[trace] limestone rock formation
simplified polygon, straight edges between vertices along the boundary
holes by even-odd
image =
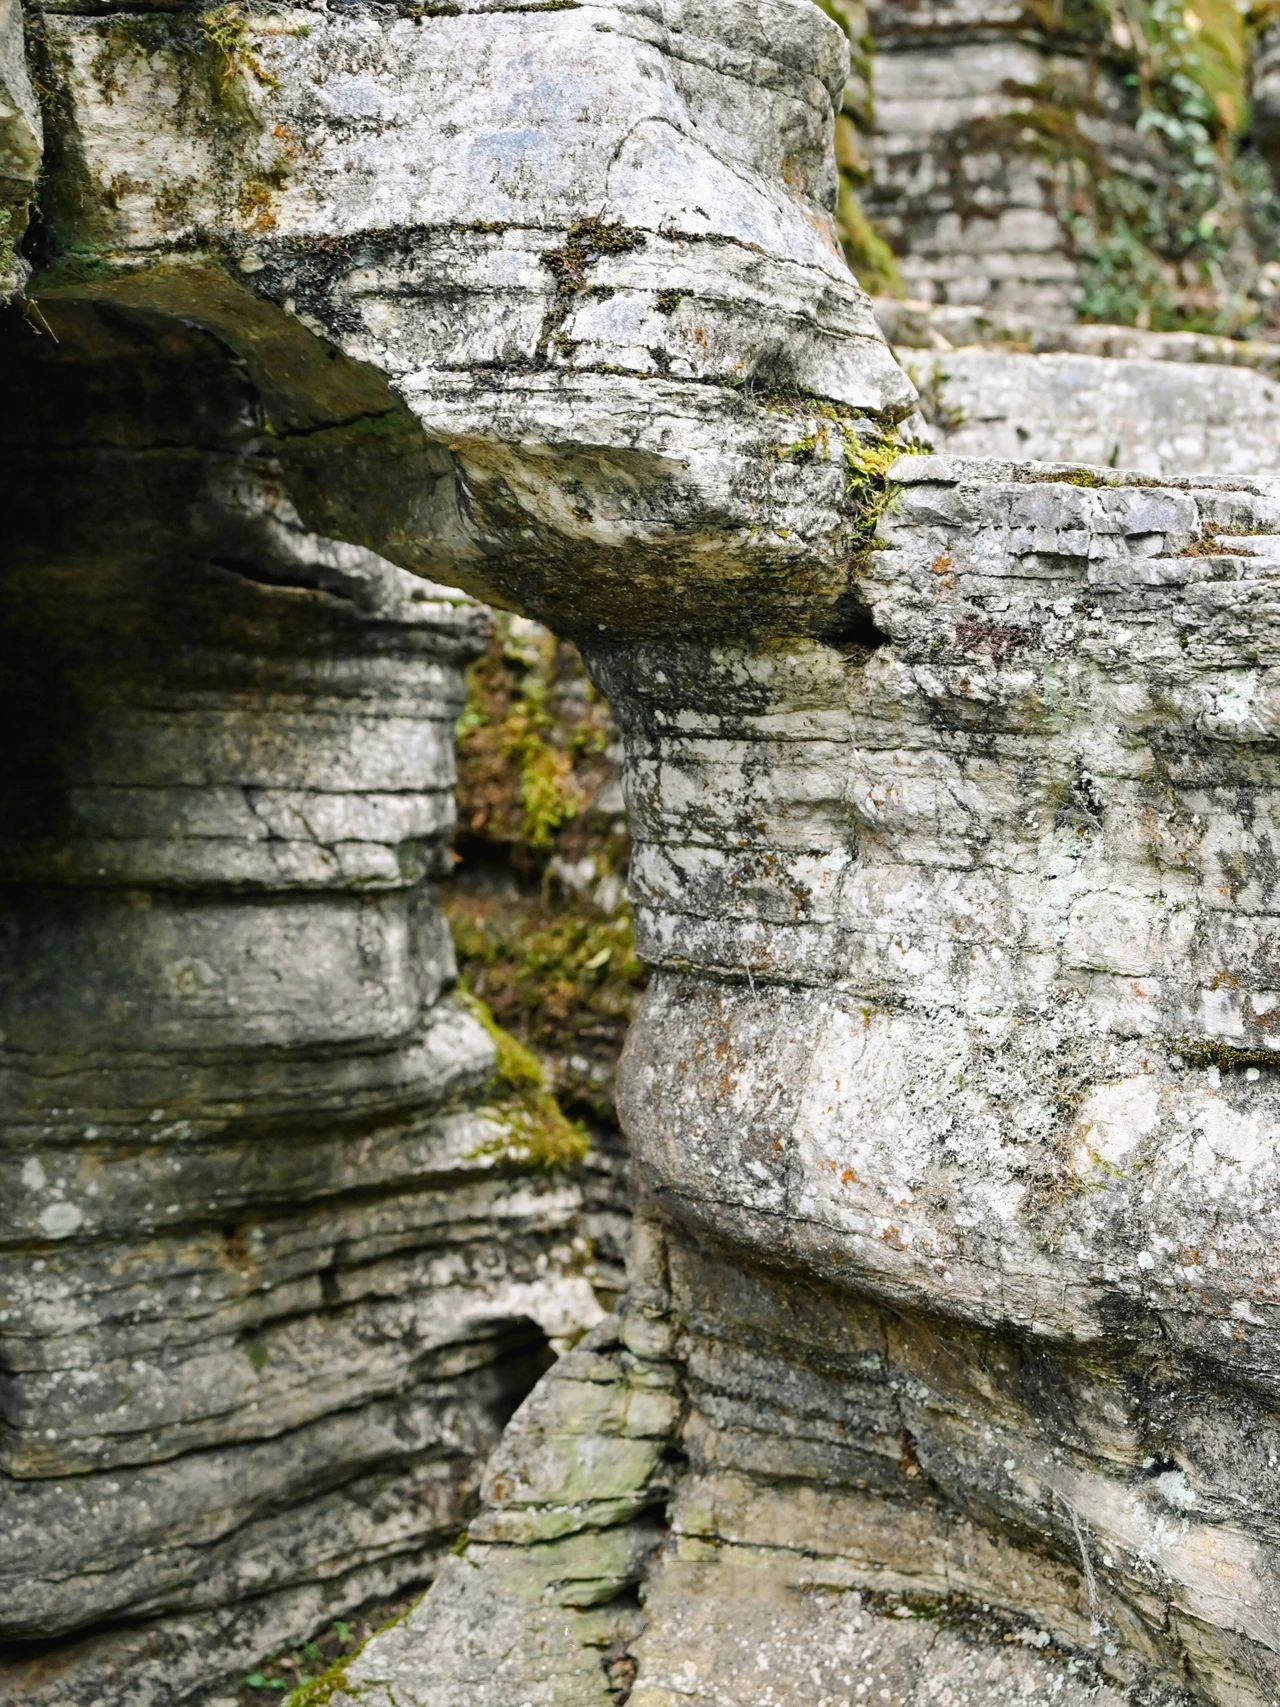
[[[901,505],[858,578],[874,630],[836,646],[794,635],[781,652],[736,645],[619,644],[597,661],[627,735],[640,941],[659,971],[624,1062],[623,1109],[646,1202],[640,1256],[616,1374],[568,1371],[515,1424],[489,1478],[489,1515],[413,1620],[349,1674],[352,1684],[391,1678],[397,1702],[607,1701],[610,1668],[634,1667],[633,1701],[809,1699],[808,1646],[838,1595],[859,1641],[869,1595],[977,1612],[1055,1653],[1086,1653],[1119,1686],[1147,1679],[1221,1703],[1270,1700],[1277,1611],[1271,1519],[1267,1300],[1275,1245],[1265,871],[1257,859],[1267,692],[1280,492],[1226,483],[1182,490],[1080,470],[923,460],[898,464]],[[642,1440],[634,1454],[544,1445],[544,1410],[554,1403],[560,1432]],[[516,1659],[485,1674],[483,1629],[523,1630]],[[625,1397],[635,1386],[676,1395],[658,1420]],[[1072,1690],[1044,1657],[1037,1691]],[[848,1660],[820,1684],[835,1701]],[[763,1631],[757,1602],[786,1609]]]
[[[1147,6],[1113,5],[1101,0],[869,0],[873,101],[862,142],[870,158],[862,202],[895,256],[907,296],[1008,314],[1208,330],[1238,335],[1275,322],[1279,281],[1272,269],[1278,216],[1272,184],[1253,151],[1239,147],[1247,115],[1246,32],[1241,10],[1228,0],[1156,0]],[[1255,81],[1259,113],[1267,115],[1268,52],[1264,35]]]
[[[42,157],[42,124],[25,57],[22,18],[18,0],[4,0],[0,7],[0,301],[18,288],[28,273],[16,250],[25,230]]]
[[[283,490],[260,397],[225,344],[170,317],[53,301],[4,327],[7,561],[0,593],[0,701],[10,735],[0,767],[2,1191],[0,1301],[0,1699],[63,1706],[191,1700],[332,1616],[426,1580],[466,1519],[480,1469],[504,1422],[561,1344],[597,1319],[580,1172],[544,1166],[576,1155],[580,1142],[518,1048],[454,993],[455,955],[433,893],[453,825],[454,737],[466,665],[488,639],[485,610],[360,548],[307,533]]]
[[[38,707],[36,815],[11,858],[32,899],[10,931],[29,966],[3,1046],[39,1129],[5,1141],[32,1213],[13,1264],[38,1301],[10,1335],[72,1444],[64,1464],[16,1380],[12,1510],[52,1498],[61,1527],[33,1525],[43,1599],[19,1635],[163,1613],[164,1662],[200,1616],[225,1629],[231,1597],[289,1591],[304,1613],[344,1571],[376,1579],[406,1533],[421,1551],[541,1349],[592,1314],[571,1246],[573,1191],[520,1171],[541,1105],[497,1119],[485,1028],[455,1002],[428,874],[470,617],[437,584],[504,599],[578,642],[623,731],[638,943],[655,970],[619,1080],[639,1194],[628,1298],[524,1402],[485,1476],[483,1508],[416,1613],[323,1684],[319,1698],[403,1707],[853,1703],[1167,1700],[1261,1707],[1276,1695],[1275,1276],[1274,651],[1280,488],[1261,481],[1169,481],[1076,466],[898,457],[913,393],[835,245],[834,101],[848,81],[844,36],[806,0],[604,0],[462,4],[401,15],[370,7],[44,16],[52,126],[33,291],[74,366],[80,407],[26,415],[11,671],[56,636]],[[379,1347],[358,1359],[347,1410],[309,1335],[330,1302]],[[173,1382],[191,1409],[157,1427],[147,1356],[210,1358],[212,1380]],[[406,1204],[377,1220],[393,1178],[443,1233],[441,1262],[400,1263]],[[236,1238],[234,1193],[267,1186],[282,1206],[275,1258]],[[75,1379],[120,1309],[119,1385],[77,1408]],[[44,522],[36,459],[60,447],[87,484]],[[46,1272],[84,1362],[47,1381]],[[44,1650],[13,1686],[42,1703],[76,1698]],[[165,1292],[170,1207],[197,1247]],[[203,1276],[217,1274],[216,1329],[248,1334],[238,1362],[208,1329]],[[219,788],[241,814],[235,836],[197,810]],[[105,1273],[83,1326],[73,1314],[95,1260]],[[229,694],[250,730],[226,765]],[[104,1634],[97,1650],[151,1680],[123,1642]],[[513,1102],[536,1093],[498,1048]],[[253,1374],[273,1382],[273,1412],[253,1411]],[[317,1486],[348,1509],[313,1525]],[[269,1266],[270,1301],[233,1277]],[[321,1175],[270,1174],[280,1150]],[[279,728],[324,715],[300,749]]]
[[[12,722],[28,734],[6,757],[5,1084],[6,1227],[3,1692],[33,1703],[194,1700],[325,1616],[427,1576],[464,1515],[477,1467],[548,1350],[595,1319],[581,1182],[529,1165],[572,1155],[577,1142],[515,1052],[450,992],[454,962],[430,888],[451,823],[450,733],[483,618],[437,581],[485,589],[522,562],[528,603],[625,560],[651,624],[667,623],[670,551],[701,560],[690,504],[713,540],[736,513],[741,579],[796,571],[798,597],[829,603],[826,538],[844,539],[843,475],[822,478],[814,528],[802,480],[763,533],[792,420],[752,394],[791,398],[839,348],[838,406],[883,433],[911,398],[821,219],[780,178],[829,192],[830,91],[845,75],[838,35],[806,5],[789,4],[728,48],[716,15],[622,7],[392,19],[374,10],[45,15],[36,22],[50,123],[29,307],[5,328],[11,552],[5,575],[4,691]],[[761,99],[771,108],[753,181],[736,147]],[[724,457],[726,398],[741,449]]]
[[[1087,325],[882,299],[876,304],[881,322],[918,389],[932,446],[951,455],[1069,461],[1076,457],[1101,467],[1135,467],[1172,477],[1202,471],[1251,479],[1280,469],[1280,346],[1270,342],[1237,340],[1187,332],[1146,332],[1122,326]]]

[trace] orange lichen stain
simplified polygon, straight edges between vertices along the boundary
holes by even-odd
[[[260,180],[251,180],[242,187],[237,204],[238,212],[245,229],[252,233],[264,233],[273,229],[278,222],[271,206],[273,187]]]
[[[948,590],[954,588],[956,581],[955,575],[950,573],[953,567],[953,559],[945,554],[940,554],[931,565],[931,571],[939,580],[942,587]]]
[[[1218,971],[1208,984],[1208,989],[1212,991],[1223,989],[1242,989],[1242,980],[1236,975],[1228,971]]]
[[[905,1252],[909,1247],[903,1239],[900,1231],[896,1225],[889,1225],[881,1235],[882,1242],[894,1249]]]
[[[846,1167],[840,1175],[841,1183],[847,1185],[861,1183],[859,1177],[854,1169]]]
[[[708,345],[709,341],[705,332],[701,327],[695,326],[693,329],[693,334],[695,341],[705,349]]]
[[[1130,981],[1130,988],[1132,993],[1137,999],[1145,1001],[1153,1000],[1151,992],[1137,979]]]

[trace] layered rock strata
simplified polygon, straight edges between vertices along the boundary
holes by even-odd
[[[632,1031],[619,1089],[641,1195],[628,1307],[538,1388],[505,1436],[468,1544],[413,1617],[325,1685],[331,1698],[393,1703],[764,1702],[1073,1700],[1130,1687],[1238,1706],[1276,1693],[1273,1270],[1272,619],[1280,496],[1257,482],[1171,484],[1086,468],[893,460],[912,394],[833,243],[832,99],[847,78],[841,35],[804,0],[640,2],[396,17],[359,11],[262,14],[220,47],[238,98],[233,129],[191,125],[212,85],[171,17],[120,34],[118,20],[50,14],[45,41],[63,116],[45,237],[44,295],[163,316],[234,351],[269,417],[273,479],[311,532],[358,541],[424,576],[506,598],[579,642],[623,729],[640,947],[658,971]]]
[[[1246,31],[1239,10],[1207,0],[1139,7],[1026,0],[870,0],[873,102],[863,141],[870,162],[861,199],[894,254],[906,296],[998,312],[1214,330],[1238,335],[1276,321],[1274,190],[1247,133]],[[1265,130],[1270,50],[1262,37],[1254,91]]]
[[[1061,461],[1077,457],[1100,467],[1138,468],[1173,477],[1199,471],[1246,478],[1268,475],[1280,466],[1280,346],[1260,340],[1237,340],[1185,332],[1155,333],[1122,326],[1087,325],[880,299],[877,313],[900,359],[917,384],[931,444],[947,454]]]
[[[1178,1689],[1224,1704],[1271,1699],[1277,1634],[1267,1301],[1273,1293],[1272,1010],[1265,857],[1267,705],[1280,492],[1228,483],[1179,489],[1077,469],[899,462],[900,504],[857,580],[874,630],[836,645],[795,637],[783,648],[635,643],[595,657],[627,736],[640,943],[659,970],[624,1058],[623,1107],[646,1208],[618,1372],[568,1372],[512,1424],[469,1549],[401,1632],[351,1671],[349,1698],[409,1702],[605,1701],[624,1674],[635,1702],[852,1700],[874,1664],[892,1701],[915,1700],[916,1674],[895,1675],[874,1610],[942,1616],[956,1655],[930,1687],[973,1702],[1002,1698],[1029,1665],[1043,1699],[1074,1691],[1083,1655],[1115,1686]],[[561,1433],[643,1443],[571,1450],[544,1440],[548,1405]],[[965,1657],[994,1623],[1018,1653],[1005,1664]],[[523,1631],[515,1656],[478,1635],[496,1627]]]
[[[537,1168],[566,1121],[454,989],[456,961],[433,891],[453,828],[453,725],[463,703],[463,669],[488,638],[484,609],[364,551],[306,533],[282,490],[257,396],[224,346],[171,320],[48,304],[37,329],[14,315],[4,342],[8,555],[0,597],[0,703],[10,735],[0,767],[0,979],[4,1226],[0,1236],[0,1640],[0,1698],[54,1704],[187,1700],[331,1616],[425,1580],[467,1516],[480,1465],[559,1341],[595,1320],[580,1176]]]
[[[750,388],[783,402],[819,380],[846,417],[884,432],[911,397],[807,192],[826,196],[832,90],[844,77],[840,38],[807,4],[761,16],[736,47],[693,8],[659,17],[650,7],[388,18],[379,11],[76,15],[51,10],[32,26],[50,115],[31,304],[8,328],[10,522],[18,545],[6,574],[5,694],[30,739],[8,751],[5,1147],[16,1209],[9,1256],[4,1690],[28,1702],[199,1700],[267,1650],[337,1611],[423,1579],[464,1516],[475,1469],[552,1343],[596,1315],[582,1189],[530,1165],[577,1154],[526,1061],[452,996],[453,959],[428,885],[451,826],[449,733],[482,634],[441,578],[482,593],[516,570],[534,610],[596,586],[601,561],[627,565],[636,605],[658,629],[672,613],[665,573],[675,550],[694,566],[705,553],[682,520],[690,507],[741,536],[739,579],[797,570],[799,597],[828,602],[826,557],[802,528],[803,480],[762,535],[791,418],[744,394],[736,404],[737,455],[724,456],[724,404]],[[849,527],[825,479],[819,535],[843,540]],[[753,158],[738,157],[743,111],[768,112]]]

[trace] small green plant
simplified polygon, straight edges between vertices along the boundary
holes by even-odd
[[[1034,479],[1036,483],[1047,484],[1065,484],[1087,489],[1108,488],[1119,486],[1119,480],[1096,469],[1084,466],[1035,473]]]
[[[200,25],[203,38],[218,52],[221,82],[225,94],[238,79],[250,75],[262,88],[279,89],[279,82],[263,65],[251,36],[251,26],[244,7],[239,0],[229,0],[224,4],[201,14]]]
[[[493,648],[471,668],[467,705],[455,728],[461,745],[463,791],[469,803],[467,829],[519,843],[536,854],[550,849],[558,833],[579,815],[589,798],[577,775],[579,753],[555,738],[557,732],[548,697],[557,641],[548,635],[517,679],[499,647]]]

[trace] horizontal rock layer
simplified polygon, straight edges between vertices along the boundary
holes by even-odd
[[[640,947],[656,967],[619,1079],[644,1206],[621,1345],[606,1330],[535,1394],[492,1465],[470,1545],[412,1619],[333,1684],[368,1701],[649,1701],[906,1699],[918,1675],[968,1701],[1139,1687],[1261,1707],[1277,1686],[1272,1407],[1274,973],[1270,927],[1276,494],[1262,481],[1163,482],[1090,468],[892,459],[913,394],[833,245],[832,98],[847,76],[842,36],[802,0],[623,1],[530,11],[468,7],[418,22],[358,11],[251,14],[230,47],[184,34],[191,20],[49,14],[47,55],[63,113],[40,276],[49,307],[216,353],[222,414],[196,437],[221,460],[207,506],[191,508],[168,454],[124,468],[189,575],[292,581],[273,528],[357,541],[423,576],[502,596],[579,641],[623,728]],[[522,1175],[544,1109],[507,1051],[505,1127],[476,1014],[458,1010],[430,896],[432,811],[343,802],[318,833],[296,813],[357,762],[381,797],[442,759],[362,625],[346,617],[358,719],[336,718],[337,761],[291,770],[265,732],[247,773],[227,774],[218,737],[223,670],[264,698],[263,731],[287,709],[297,659],[316,661],[306,698],[329,707],[336,646],[291,630],[269,666],[233,631],[200,685],[210,784],[261,794],[268,847],[205,850],[238,905],[290,909],[277,944],[202,913],[194,966],[164,982],[185,887],[166,872],[127,935],[149,1001],[123,1017],[142,1088],[69,992],[33,1044],[82,1034],[135,1142],[153,1107],[182,1165],[210,1133],[151,1091],[148,1049],[177,1048],[179,999],[207,1002],[210,1058],[234,1068],[237,1158],[354,1108],[333,1166],[408,1171],[419,1208],[447,1183],[514,1226],[504,1249],[430,1250],[421,1295],[368,1232],[309,1222],[345,1194],[306,1186],[297,1267],[276,1270],[313,1311],[343,1237],[368,1257],[373,1380],[404,1396],[414,1370],[462,1377],[445,1353],[508,1369],[589,1317],[563,1182]],[[156,839],[133,790],[184,787],[182,728],[115,691],[98,719],[115,740],[67,742],[49,691],[51,748],[74,758],[80,891],[100,859],[116,905]],[[261,1309],[244,1360],[278,1385],[298,1437],[330,1420],[308,1324]],[[1032,170],[996,214],[1012,277],[1041,252],[1046,300],[1062,283]],[[123,553],[133,610],[166,607],[99,507],[66,506],[54,562]],[[99,1598],[100,1617],[180,1612],[179,1589],[149,1540]],[[51,1250],[89,1226],[93,1180],[30,1156]],[[78,1469],[122,1478],[150,1423],[140,1383],[116,1428],[85,1429]],[[450,1440],[462,1486],[485,1420],[465,1440],[442,1421],[407,1425],[405,1484]],[[908,157],[893,184],[927,201],[955,138],[940,104],[918,178]],[[56,1106],[58,1151],[81,1156],[87,1095],[70,1076]],[[999,39],[1007,78],[1060,70],[1059,49]],[[214,1593],[262,1560],[245,1540],[208,1549]],[[214,1356],[242,1436],[262,1441],[247,1392]],[[48,1560],[46,1628],[68,1628],[62,1561]],[[349,593],[355,558],[310,544],[306,553]],[[1133,148],[1114,88],[1102,95],[1107,147]],[[992,65],[973,65],[965,122],[981,120]],[[408,1155],[379,1148],[390,1114],[414,1127]],[[206,1222],[241,1252],[221,1204],[229,1153]],[[57,942],[63,916],[42,898],[28,915]],[[212,1401],[178,1420],[199,1453]],[[902,1610],[939,1615],[930,1652]],[[257,1063],[298,1069],[268,1096]],[[490,1385],[490,1423],[521,1383]],[[23,1418],[24,1478],[43,1448]],[[337,1260],[338,1304],[360,1296]]]
[[[681,1406],[628,1493],[612,1482],[631,1458],[600,1449],[592,1476],[520,1489],[508,1470],[527,1449],[546,1475],[535,1409],[516,1424],[494,1467],[474,1549],[387,1649],[375,1643],[352,1679],[391,1678],[399,1698],[435,1705],[480,1686],[476,1638],[443,1684],[425,1658],[447,1634],[489,1629],[530,1571],[609,1611],[578,1625],[546,1608],[521,1614],[521,1661],[485,1682],[479,1700],[573,1699],[604,1700],[600,1656],[634,1676],[633,1700],[808,1700],[806,1593],[908,1596],[990,1643],[992,1626],[1095,1666],[1118,1687],[1184,1688],[1221,1703],[1269,1700],[1278,1616],[1272,1466],[1274,1044],[1266,860],[1277,489],[1239,482],[1162,486],[1105,471],[922,459],[897,464],[898,496],[856,581],[864,606],[858,638],[755,650],[615,642],[588,649],[625,732],[639,940],[658,970],[624,1056],[620,1102],[646,1207],[631,1351],[660,1357]],[[798,1621],[773,1661],[733,1601],[778,1596]],[[839,1643],[860,1634],[866,1603],[846,1601]]]
[[[125,1698],[161,1703],[200,1698],[275,1644],[429,1576],[465,1518],[484,1457],[559,1342],[596,1318],[581,1177],[533,1168],[542,1122],[564,1120],[527,1075],[497,1067],[493,1029],[455,992],[455,956],[433,892],[453,825],[453,726],[463,701],[463,669],[488,634],[484,610],[363,550],[308,535],[284,493],[258,395],[228,351],[208,335],[147,315],[50,307],[39,332],[18,321],[6,336],[5,460],[13,479],[0,652],[0,699],[15,740],[3,758],[0,1134],[0,1526],[3,1530],[0,1697],[60,1706]]]

